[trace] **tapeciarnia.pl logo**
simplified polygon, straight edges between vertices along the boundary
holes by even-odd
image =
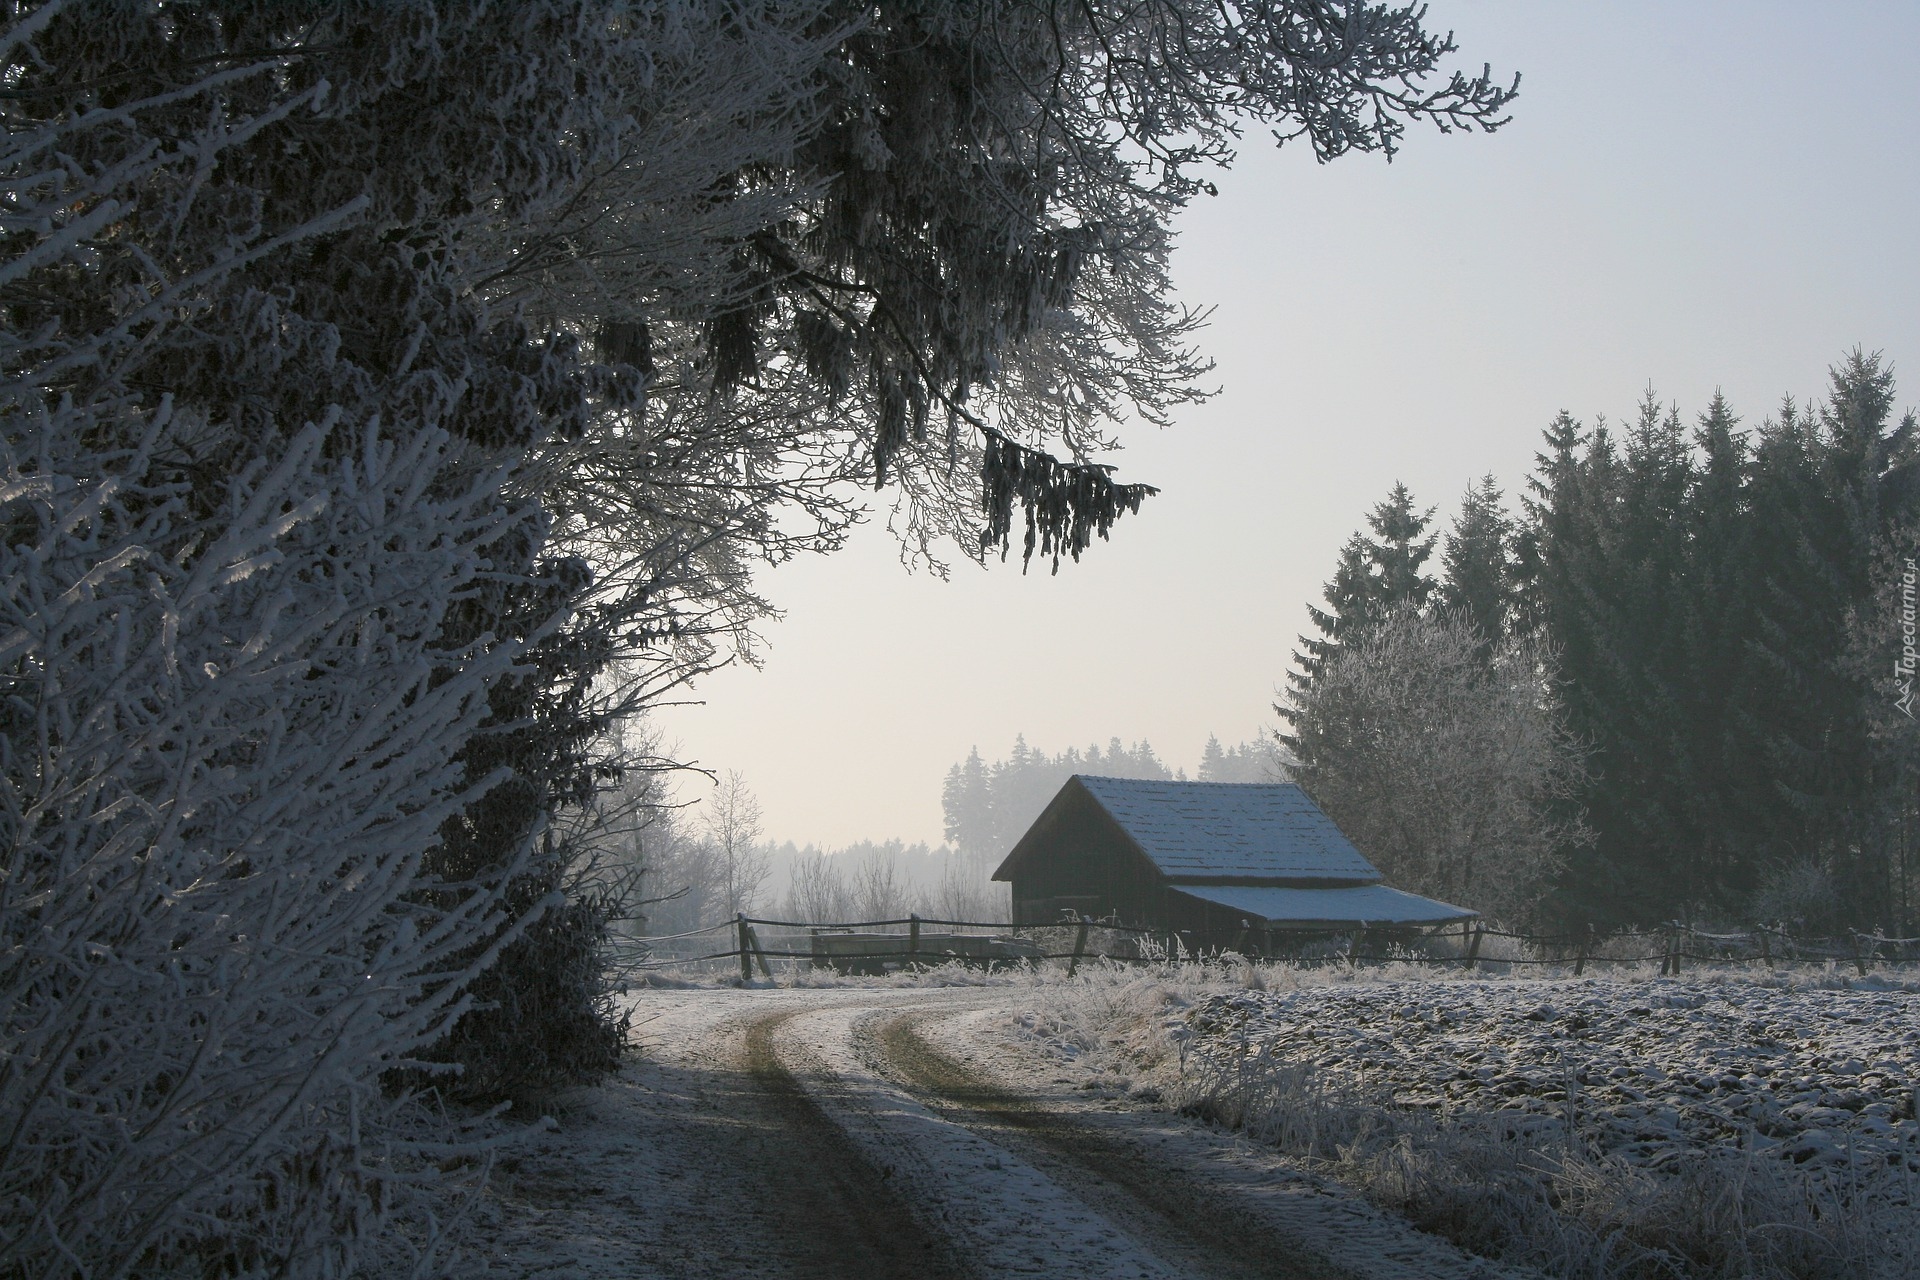
[[[1914,718],[1914,685],[1916,666],[1920,664],[1920,651],[1916,651],[1916,581],[1920,576],[1917,572],[1914,559],[1908,557],[1905,561],[1901,582],[1901,605],[1899,614],[1902,643],[1900,654],[1895,663],[1895,679],[1900,695],[1895,706],[1910,718]]]

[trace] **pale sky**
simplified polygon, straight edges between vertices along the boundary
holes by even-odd
[[[1163,492],[1060,575],[957,561],[951,582],[904,571],[882,521],[864,528],[847,550],[765,574],[761,586],[786,616],[767,625],[764,667],[717,672],[658,722],[688,760],[741,772],[764,806],[768,837],[829,845],[892,838],[938,842],[942,775],[975,744],[989,760],[1005,755],[1017,732],[1042,749],[1147,738],[1169,764],[1193,769],[1209,732],[1230,744],[1274,727],[1274,694],[1341,543],[1397,479],[1447,521],[1468,481],[1488,471],[1514,496],[1554,413],[1626,418],[1649,385],[1691,419],[1719,387],[1749,424],[1769,415],[1782,397],[1822,394],[1828,367],[1854,345],[1882,351],[1895,367],[1902,407],[1920,402],[1920,5],[1908,0],[1853,4],[1434,0],[1431,23],[1456,29],[1465,62],[1525,77],[1512,122],[1496,134],[1446,137],[1415,128],[1394,164],[1358,156],[1317,167],[1305,148],[1278,153],[1251,129],[1240,163],[1179,220],[1174,279],[1184,300],[1219,308],[1203,340],[1223,392],[1164,432],[1134,431],[1116,457],[1120,479],[1153,482]]]

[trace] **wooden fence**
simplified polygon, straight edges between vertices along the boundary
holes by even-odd
[[[1233,955],[1308,964],[1409,962],[1460,965],[1466,970],[1545,965],[1569,966],[1576,977],[1595,966],[1660,963],[1662,976],[1678,975],[1686,964],[1762,963],[1767,967],[1850,965],[1863,977],[1873,968],[1920,964],[1920,939],[1859,932],[1839,937],[1805,937],[1764,925],[1733,933],[1714,933],[1678,922],[1648,933],[1602,935],[1594,932],[1554,935],[1511,932],[1477,923],[1414,935],[1386,930],[1347,931],[1262,929],[1242,921],[1242,928],[1207,935],[1123,925],[1082,917],[1045,925],[945,920],[919,916],[858,922],[799,922],[744,916],[679,935],[624,938],[623,967],[641,970],[737,961],[742,981],[752,981],[754,970],[771,979],[773,959],[803,961],[817,966],[850,956],[887,968],[929,967],[954,961],[989,965],[1065,959],[1071,974],[1081,963],[1097,959],[1138,965]],[[997,955],[990,948],[948,945],[935,929],[964,930],[969,940],[1000,938],[1012,943]],[[835,951],[815,940],[848,934],[862,937],[860,949]],[[721,946],[668,947],[663,945],[709,938]],[[785,931],[763,941],[760,929]]]

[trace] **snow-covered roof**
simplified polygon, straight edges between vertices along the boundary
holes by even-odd
[[[1290,783],[1213,783],[1127,779],[1076,775],[1077,779],[1168,879],[1242,877],[1379,881],[1381,875],[1298,786]]]
[[[1476,912],[1378,884],[1348,887],[1298,888],[1278,886],[1174,886],[1177,892],[1242,913],[1254,924],[1340,927],[1372,925],[1433,925],[1475,917]]]

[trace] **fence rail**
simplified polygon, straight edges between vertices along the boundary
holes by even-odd
[[[899,967],[928,966],[954,961],[994,964],[1067,959],[1070,973],[1079,963],[1095,960],[1141,964],[1230,954],[1311,963],[1380,963],[1398,961],[1460,965],[1469,972],[1481,967],[1570,965],[1577,976],[1589,966],[1660,963],[1662,976],[1679,975],[1684,963],[1762,962],[1765,966],[1851,964],[1864,977],[1872,967],[1920,964],[1920,939],[1857,932],[1841,937],[1802,937],[1768,925],[1731,933],[1709,932],[1676,921],[1655,932],[1640,934],[1526,934],[1473,923],[1454,930],[1433,931],[1385,948],[1367,946],[1371,931],[1268,929],[1243,921],[1242,928],[1204,935],[1079,917],[1045,924],[951,920],[917,916],[852,922],[789,921],[742,915],[707,927],[670,935],[622,939],[635,953],[620,966],[633,971],[735,960],[745,981],[751,981],[754,968],[771,978],[770,960],[808,961],[817,967],[849,958]],[[966,956],[938,946],[947,935],[923,936],[928,926],[1014,939],[1023,944],[1016,956]],[[899,947],[831,953],[815,939],[905,927]],[[659,955],[657,945],[725,933],[732,947],[695,954]],[[797,950],[785,939],[763,945],[756,928],[807,932],[809,946]],[[1486,939],[1518,943],[1525,954],[1491,954]],[[1070,950],[1048,944],[1070,933],[1075,937]],[[1659,949],[1616,954],[1637,941]],[[1136,940],[1124,948],[1110,945],[1128,937]]]

